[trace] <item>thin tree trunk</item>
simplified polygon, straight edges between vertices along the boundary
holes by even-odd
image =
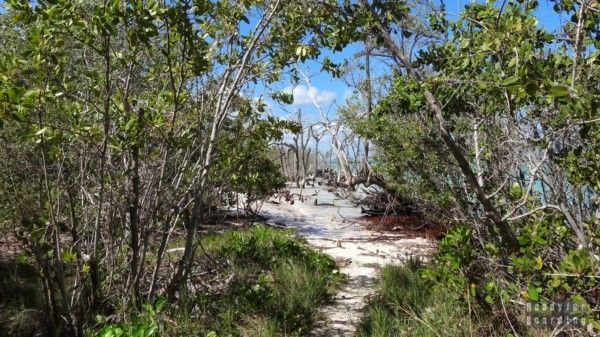
[[[318,139],[316,140],[315,151],[314,170],[315,174],[314,172],[315,178],[316,178],[318,170],[318,163],[319,149],[319,145],[320,139]]]
[[[503,220],[501,214],[487,197],[483,189],[479,185],[476,177],[472,170],[470,165],[458,144],[457,144],[447,128],[442,109],[434,95],[427,88],[423,88],[423,93],[430,108],[433,113],[437,125],[438,133],[457,162],[465,178],[467,185],[472,192],[474,192],[478,200],[483,206],[488,218],[499,230],[505,245],[512,250],[517,250],[519,246],[518,242],[514,233],[507,222]],[[410,77],[418,82],[422,82],[421,76],[417,73],[408,59],[397,46],[388,32],[379,22],[375,23],[378,35],[383,39],[386,46],[394,56],[398,65],[404,67]]]
[[[367,110],[366,119],[369,119],[372,114],[372,108],[373,104],[372,99],[372,90],[370,62],[371,46],[368,38],[365,42],[365,64],[366,86],[366,90]],[[369,140],[365,137],[364,144],[364,155],[363,172],[364,177],[369,177]]]
[[[102,291],[99,276],[99,270],[98,247],[101,228],[105,188],[106,166],[108,147],[108,142],[110,130],[110,105],[112,88],[111,79],[110,37],[105,37],[105,53],[104,57],[105,65],[105,95],[103,105],[103,137],[100,162],[100,170],[99,174],[100,186],[98,194],[98,210],[95,221],[92,245],[92,252],[90,258],[90,273],[93,309],[97,309],[100,304],[102,296]]]
[[[139,265],[140,249],[139,244],[140,232],[139,228],[140,222],[140,187],[139,164],[139,145],[137,142],[142,137],[143,119],[144,109],[139,109],[137,117],[137,121],[136,142],[133,146],[132,151],[132,157],[133,165],[131,173],[131,181],[132,189],[129,200],[130,232],[130,276],[132,277],[133,297],[134,302],[139,301],[139,275],[138,271]]]

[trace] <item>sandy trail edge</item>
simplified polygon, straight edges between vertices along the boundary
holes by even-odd
[[[336,194],[317,186],[313,188],[298,189],[292,188],[291,193],[304,195],[304,202],[299,201],[297,196],[293,205],[283,200],[279,203],[267,202],[262,206],[262,214],[268,218],[270,222],[281,224],[294,228],[314,247],[334,258],[340,266],[340,271],[348,276],[348,280],[335,297],[333,303],[321,309],[321,320],[317,322],[317,326],[309,336],[352,336],[356,330],[356,326],[360,321],[363,309],[366,305],[370,296],[375,292],[374,283],[382,266],[389,264],[401,264],[412,256],[426,261],[435,247],[435,243],[431,240],[423,238],[412,238],[390,233],[380,233],[367,230],[351,220],[360,216],[360,208],[347,200],[339,198]],[[315,200],[320,205],[315,205]]]

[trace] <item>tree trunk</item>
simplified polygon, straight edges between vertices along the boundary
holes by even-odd
[[[372,113],[372,104],[373,106],[372,97],[371,74],[370,66],[370,62],[371,46],[368,39],[365,42],[365,64],[366,86],[366,92],[367,108],[366,119],[369,119]],[[364,144],[364,159],[362,172],[365,177],[369,177],[369,140],[365,137]]]
[[[427,88],[423,88],[422,90],[430,109],[433,113],[437,126],[438,133],[457,162],[465,178],[467,185],[472,192],[474,192],[478,200],[483,206],[487,216],[498,229],[506,247],[513,251],[518,249],[519,245],[515,235],[507,222],[503,220],[501,214],[487,197],[483,189],[479,185],[476,177],[472,170],[470,165],[460,147],[455,141],[447,128],[442,109],[434,95]],[[383,39],[384,43],[393,55],[397,64],[405,68],[409,76],[418,82],[422,82],[422,77],[415,70],[409,60],[397,46],[388,32],[379,22],[375,22],[377,34]]]
[[[134,302],[137,302],[139,298],[139,283],[138,272],[140,252],[139,242],[140,234],[139,226],[140,224],[140,202],[139,204],[140,194],[139,157],[139,144],[135,143],[132,149],[132,156],[133,166],[131,172],[131,184],[132,188],[129,199],[130,233],[130,277],[132,278],[131,285],[133,288],[133,298]],[[140,139],[144,122],[142,121],[144,112],[140,108],[137,118],[137,124],[136,139]]]

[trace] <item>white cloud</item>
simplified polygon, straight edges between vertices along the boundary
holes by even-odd
[[[287,90],[288,92],[291,90],[294,98],[294,105],[298,105],[313,104],[313,97],[316,102],[321,105],[326,105],[332,102],[336,99],[337,94],[335,92],[326,90],[320,90],[314,87],[310,87],[310,89],[305,85],[299,85],[291,89],[291,88]]]

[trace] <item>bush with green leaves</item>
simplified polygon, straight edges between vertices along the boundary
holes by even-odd
[[[552,12],[540,17],[538,1],[476,2],[465,5],[455,19],[446,17],[443,6],[423,21],[408,9],[398,18],[384,17],[387,1],[357,5],[347,9],[347,16],[364,15],[371,20],[360,21],[364,29],[378,37],[377,44],[396,61],[395,79],[371,116],[354,124],[354,128],[377,146],[379,170],[388,184],[422,207],[422,211],[447,223],[451,228],[440,244],[440,251],[428,273],[432,279],[448,282],[452,290],[472,294],[478,305],[488,314],[521,329],[524,324],[525,303],[568,300],[582,304],[591,325],[599,330],[600,323],[594,315],[600,309],[596,283],[600,270],[598,170],[598,137],[600,133],[597,75],[599,68],[600,16],[589,2],[556,2]],[[540,21],[565,15],[570,18],[552,31]],[[426,37],[406,26],[407,22],[418,22],[418,27],[427,27],[431,35]],[[408,45],[425,44],[415,54],[405,55]],[[571,334],[585,334],[584,329],[573,328]]]
[[[88,332],[89,337],[170,336],[279,336],[283,334],[290,336],[303,336],[310,331],[317,317],[317,308],[328,302],[343,278],[331,258],[310,248],[305,240],[291,232],[259,225],[249,229],[231,230],[221,234],[214,233],[206,236],[199,243],[204,255],[197,260],[193,268],[194,272],[209,276],[210,284],[200,283],[182,292],[176,305],[164,308],[161,300],[153,306],[144,304],[139,314],[129,314],[130,319],[115,323],[115,318],[98,317],[97,327]]]
[[[164,299],[159,299],[154,305],[144,304],[140,314],[133,317],[131,321],[121,323],[107,324],[95,331],[88,332],[87,337],[151,337],[158,336],[159,330],[160,318],[158,315],[165,305]],[[99,316],[95,319],[101,324],[102,324],[103,317]]]

